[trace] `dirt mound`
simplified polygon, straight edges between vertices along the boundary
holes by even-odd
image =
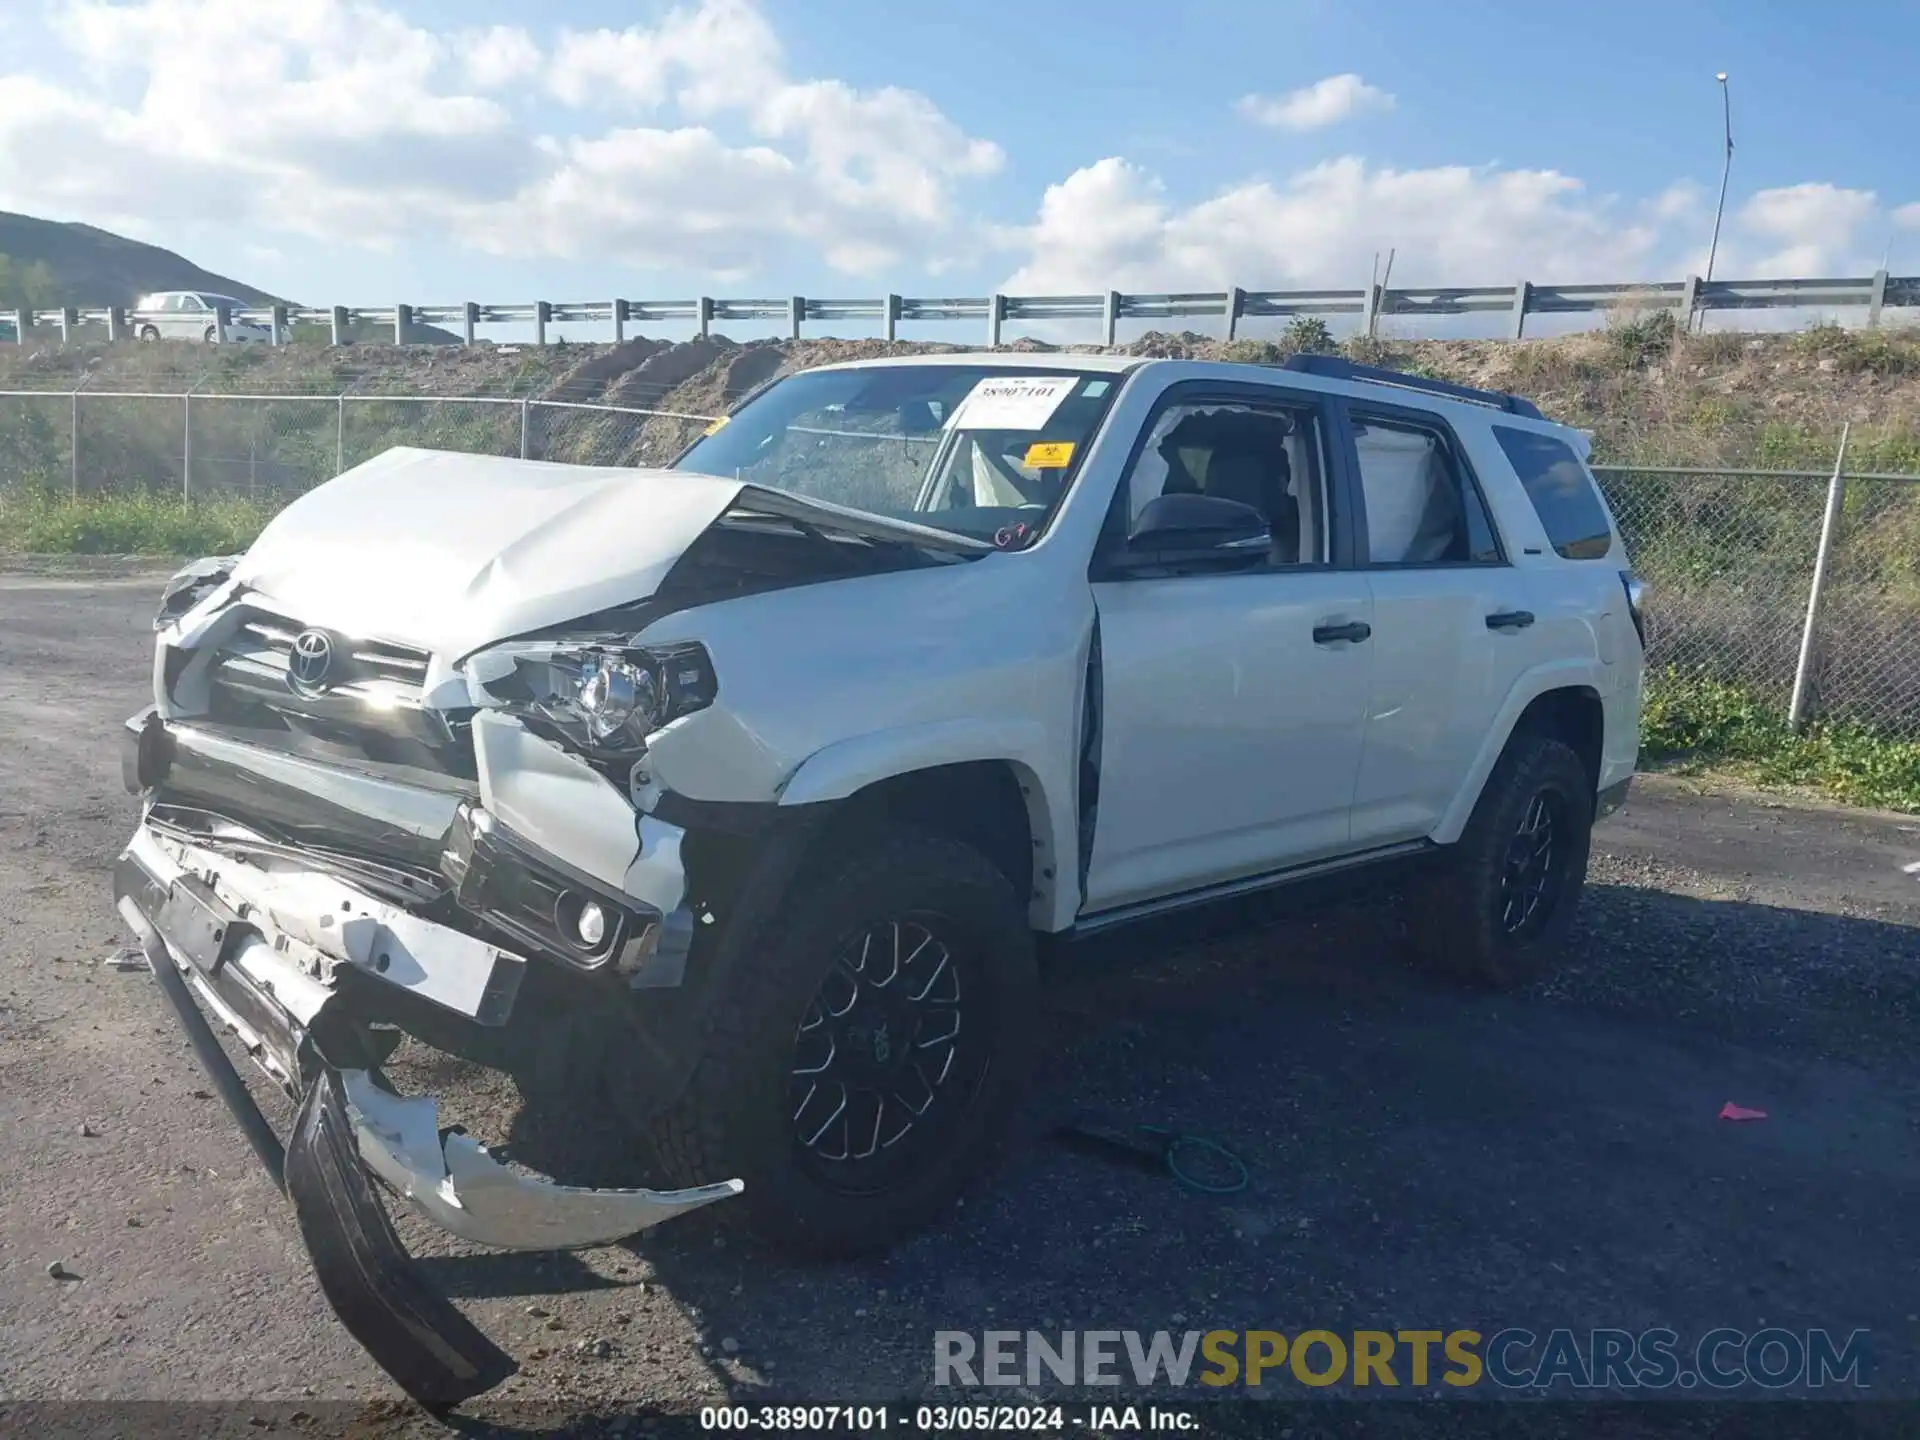
[[[1920,337],[1910,331],[1848,331],[1821,325],[1795,334],[1675,336],[1672,326],[1633,321],[1573,337],[1519,341],[1354,340],[1342,348],[1353,359],[1530,396],[1551,415],[1595,432],[1597,458],[1611,462],[1820,468],[1829,464],[1842,422],[1853,425],[1850,454],[1858,468],[1920,472]],[[687,340],[636,337],[621,345],[426,347],[292,345],[280,348],[161,345],[0,347],[0,389],[237,393],[496,395],[584,402],[716,416],[769,378],[820,365],[898,354],[953,353],[975,346],[872,339],[734,340],[717,337]],[[1132,356],[1276,363],[1290,352],[1273,339],[1220,339],[1187,331],[1149,333],[1116,349]],[[1003,348],[1009,354],[1092,352],[1097,346],[1056,346],[1024,337]]]

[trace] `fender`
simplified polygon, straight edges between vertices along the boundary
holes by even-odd
[[[1071,759],[1076,749],[1072,735],[1053,735],[1038,721],[1004,718],[928,722],[871,732],[827,745],[805,759],[780,789],[779,804],[784,808],[846,799],[869,785],[901,775],[946,765],[984,761],[1011,764],[1026,801],[1030,831],[1036,843],[1034,855],[1035,894],[1030,900],[1030,916],[1036,928],[1051,931],[1069,927],[1077,907],[1077,884],[1059,884],[1058,876],[1077,876],[1077,827]]]
[[[1548,662],[1522,673],[1515,681],[1489,727],[1472,767],[1430,838],[1438,844],[1450,844],[1461,836],[1488,778],[1526,707],[1540,695],[1556,689],[1583,688],[1592,690],[1605,702],[1616,680],[1611,668],[1592,656]]]

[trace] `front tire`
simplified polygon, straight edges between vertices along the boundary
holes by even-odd
[[[1431,968],[1477,988],[1504,990],[1524,985],[1543,973],[1563,943],[1585,882],[1595,798],[1588,769],[1570,747],[1548,736],[1523,733],[1512,738],[1489,777],[1466,828],[1439,870],[1416,889],[1411,941],[1417,957]]]
[[[927,1224],[984,1168],[1000,1144],[1030,1072],[1036,1014],[1038,968],[1025,911],[1005,876],[970,845],[915,830],[891,827],[832,870],[803,876],[772,921],[744,947],[725,994],[718,999],[701,1058],[683,1094],[655,1121],[655,1149],[678,1185],[740,1177],[745,1193],[715,1211],[784,1250],[837,1258],[882,1250]]]

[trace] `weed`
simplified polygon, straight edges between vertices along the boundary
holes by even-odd
[[[1642,719],[1642,749],[1650,761],[1696,767],[1719,766],[1763,785],[1811,788],[1845,802],[1911,812],[1920,810],[1920,742],[1895,738],[1860,724],[1820,721],[1797,733],[1790,727],[1781,707],[1708,675],[1669,667],[1648,676]]]
[[[1346,357],[1356,363],[1392,368],[1396,357],[1389,343],[1381,338],[1356,334],[1339,347]]]
[[[1639,368],[1672,352],[1679,327],[1674,312],[1667,308],[1640,314],[1617,312],[1610,318],[1605,333],[1608,344],[1616,357],[1628,368]]]
[[[1233,363],[1270,365],[1278,363],[1286,357],[1288,350],[1285,344],[1264,340],[1238,339],[1221,346],[1220,358]]]

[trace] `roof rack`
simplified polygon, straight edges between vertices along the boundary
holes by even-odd
[[[1331,379],[1370,382],[1422,391],[1446,397],[1489,406],[1526,418],[1545,420],[1544,416],[1533,402],[1514,394],[1471,387],[1400,371],[1357,363],[1335,356],[1303,352],[1287,357],[1281,368]]]

